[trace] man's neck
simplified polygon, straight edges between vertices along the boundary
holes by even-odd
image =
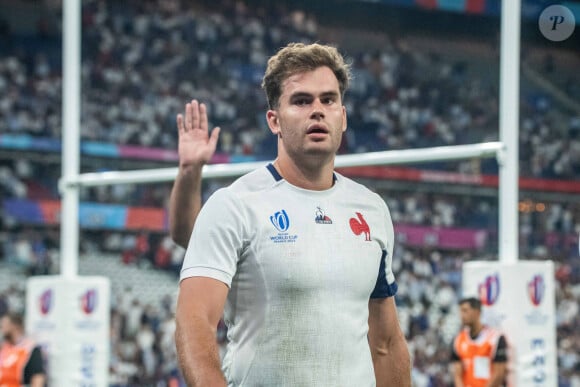
[[[282,158],[278,157],[273,164],[277,171],[286,181],[295,186],[309,190],[316,190],[320,191],[330,189],[334,183],[334,159],[329,163],[312,163],[312,166],[308,163],[302,163],[298,165],[288,158]]]
[[[472,338],[476,338],[481,332],[483,328],[483,324],[482,324],[479,322],[470,326],[470,335]]]

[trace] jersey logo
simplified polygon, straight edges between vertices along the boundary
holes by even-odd
[[[326,216],[324,212],[318,205],[315,214],[315,222],[318,224],[332,224],[332,220],[327,216]]]
[[[359,235],[363,233],[365,237],[365,241],[371,241],[370,234],[370,230],[369,226],[361,213],[356,212],[357,218],[350,218],[349,222],[351,229],[355,235]]]
[[[289,217],[288,216],[285,210],[281,210],[270,216],[270,220],[273,225],[275,226],[278,231],[283,232],[287,231],[290,225]]]
[[[290,228],[290,221],[288,215],[285,210],[281,210],[276,212],[270,216],[270,221],[278,231],[277,235],[269,237],[271,241],[277,244],[284,243],[295,243],[298,238],[298,234],[290,234],[286,231]]]

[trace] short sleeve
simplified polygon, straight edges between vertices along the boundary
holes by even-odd
[[[382,298],[391,297],[395,295],[398,289],[398,287],[391,272],[392,281],[390,282],[388,281],[389,275],[387,267],[387,261],[389,260],[387,257],[387,251],[383,250],[377,279],[374,290],[371,294],[370,298]]]
[[[454,339],[451,346],[451,350],[450,361],[453,362],[461,361],[461,359],[457,352],[455,343],[456,339]]]
[[[495,355],[493,359],[494,364],[495,363],[502,363],[507,362],[508,358],[507,352],[508,348],[506,338],[502,335],[501,335],[498,340]]]
[[[383,236],[386,246],[383,247],[378,276],[376,284],[370,298],[381,298],[394,296],[398,289],[392,269],[392,260],[394,249],[394,229],[389,210],[384,200],[377,195],[379,202],[379,206],[383,213],[382,218],[384,223],[383,228],[385,235]]]
[[[230,190],[225,188],[217,191],[207,200],[197,218],[186,252],[180,275],[180,280],[191,277],[199,276],[212,278],[221,281],[229,287],[235,274],[239,255],[243,249],[244,231],[244,224],[243,211],[239,202]]]
[[[45,373],[44,367],[44,363],[42,354],[40,346],[36,346],[32,351],[27,364],[24,371],[24,380],[26,384],[30,383],[31,378],[36,375]]]

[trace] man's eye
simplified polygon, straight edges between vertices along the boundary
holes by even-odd
[[[295,99],[295,104],[301,106],[308,104],[308,100],[306,99],[297,99],[296,101]]]
[[[328,105],[334,103],[334,98],[330,97],[326,98],[324,98],[322,99],[322,103]]]

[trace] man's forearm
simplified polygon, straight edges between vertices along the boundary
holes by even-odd
[[[30,382],[30,386],[33,387],[44,387],[45,383],[45,376],[42,374],[35,374],[37,375],[33,375]]]
[[[408,348],[405,340],[403,336],[399,338],[393,339],[389,346],[383,350],[377,349],[371,349],[376,380],[378,387],[394,386],[407,387],[411,387],[411,363]]]
[[[169,213],[170,233],[173,240],[179,245],[185,248],[187,247],[196,218],[201,208],[201,186],[202,166],[188,166],[186,167],[180,167],[177,177],[172,188],[169,204]]]
[[[216,328],[211,327],[204,319],[194,318],[181,323],[176,318],[176,329],[175,338],[178,358],[183,375],[187,385],[191,387],[203,387],[207,386],[216,387],[226,387],[225,379],[222,371],[216,337]]]
[[[504,375],[502,374],[492,374],[492,375],[488,384],[486,385],[489,387],[499,387],[501,386],[504,379]]]
[[[464,387],[462,376],[463,374],[463,370],[462,365],[460,361],[458,361],[453,363],[454,384],[455,387]]]

